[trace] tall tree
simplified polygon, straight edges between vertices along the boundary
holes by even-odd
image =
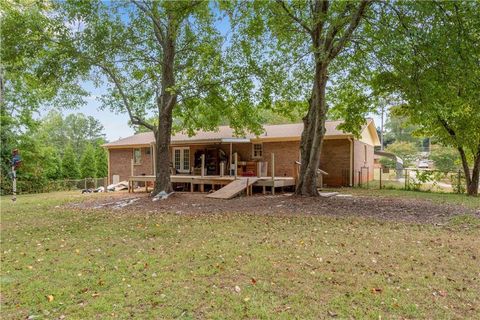
[[[288,101],[307,100],[306,114],[303,118],[304,128],[301,138],[300,147],[301,158],[300,175],[296,191],[297,195],[317,196],[317,173],[320,162],[320,154],[325,133],[325,123],[329,109],[328,99],[332,102],[344,102],[332,116],[347,116],[349,123],[364,121],[362,117],[363,113],[358,107],[362,94],[354,82],[338,81],[346,72],[345,67],[354,61],[345,58],[340,65],[334,66],[339,57],[346,53],[350,54],[355,50],[350,47],[353,34],[359,26],[372,1],[367,0],[357,1],[330,1],[326,0],[298,1],[276,1],[258,1],[247,4],[241,3],[238,10],[243,16],[238,25],[245,25],[242,31],[259,39],[250,46],[245,45],[250,40],[245,38],[239,43],[254,57],[247,62],[251,64],[261,64],[257,61],[265,61],[258,73],[271,75],[261,80],[261,86],[265,87],[262,98],[279,101],[285,96],[289,97]],[[327,83],[340,89],[336,93],[332,90],[327,98]],[[273,109],[278,110],[279,106],[293,107],[287,103],[278,103]],[[345,96],[350,96],[350,103],[345,103]],[[352,73],[352,78],[357,75]]]
[[[87,145],[84,151],[80,160],[80,170],[81,178],[93,178],[97,176],[96,162],[95,155],[95,151],[91,144]]]
[[[397,109],[398,114],[408,117],[410,123],[418,126],[418,133],[433,137],[445,145],[454,147],[459,153],[466,180],[467,191],[469,195],[478,195],[480,172],[480,69],[478,65],[480,58],[480,20],[477,15],[480,10],[480,3],[475,1],[447,2],[435,1],[431,2],[398,2],[384,9],[376,28],[371,30],[377,44],[374,53],[385,67],[375,81],[378,92],[391,92],[400,96],[405,103]]]
[[[70,34],[75,60],[81,64],[90,66],[93,72],[102,74],[95,81],[107,80],[109,87],[109,93],[103,97],[103,105],[117,111],[127,112],[133,126],[142,126],[154,132],[156,144],[156,176],[155,191],[171,191],[169,150],[174,114],[178,120],[179,127],[191,133],[200,128],[213,129],[228,115],[233,119],[243,111],[250,109],[250,104],[240,101],[228,90],[224,87],[226,71],[222,54],[223,39],[218,31],[214,28],[215,16],[214,4],[207,1],[157,1],[133,0],[129,2],[73,1],[59,4],[70,22],[82,21],[82,28]],[[244,117],[245,121],[231,121],[230,124],[235,128],[245,127],[245,122],[252,122],[252,118]],[[153,114],[155,121],[147,121]],[[258,125],[254,123],[250,126],[258,129]]]
[[[101,147],[97,147],[96,150],[95,154],[96,168],[96,177],[98,178],[102,178],[107,177],[108,173],[108,165],[107,152]]]
[[[35,114],[41,106],[46,107],[54,105],[60,107],[73,107],[82,103],[81,97],[86,93],[76,83],[76,70],[66,67],[67,63],[63,58],[58,40],[64,28],[62,22],[55,18],[50,0],[29,1],[25,0],[18,1],[1,1],[0,40],[0,125],[2,177],[9,171],[8,165],[12,148],[19,148],[22,139],[26,141],[31,141],[30,137],[24,135],[36,125]]]
[[[57,110],[51,110],[39,123],[36,135],[44,144],[58,149],[63,155],[63,151],[68,144],[72,144],[72,147],[76,150],[78,154],[82,154],[89,143],[98,146],[105,142],[104,126],[98,120],[91,116],[87,116],[81,113],[74,113],[63,116],[61,112]]]
[[[62,160],[62,173],[64,178],[72,179],[76,179],[80,178],[80,172],[76,156],[73,148],[70,144],[66,147]]]

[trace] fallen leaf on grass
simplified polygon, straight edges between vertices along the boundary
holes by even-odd
[[[337,317],[338,314],[334,312],[330,311],[327,311],[328,315],[331,317]]]
[[[234,291],[238,293],[242,290],[241,289],[238,285],[236,286],[235,286],[234,290],[236,290]]]
[[[52,295],[48,295],[47,298],[48,302],[52,302],[54,300],[54,296]]]
[[[92,295],[91,296],[95,298],[96,297],[97,297],[101,295],[98,293],[92,293]]]
[[[251,278],[251,281],[254,286],[257,282],[258,281],[254,278]]]
[[[443,290],[437,290],[439,291],[435,291],[431,294],[433,294],[433,296],[438,296],[445,297],[447,296],[447,292]]]
[[[378,293],[382,292],[382,289],[380,288],[372,288],[372,293]]]

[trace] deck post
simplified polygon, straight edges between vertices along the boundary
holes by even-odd
[[[202,154],[201,157],[201,177],[204,177],[205,173],[205,154]]]
[[[222,161],[220,164],[220,177],[223,177],[224,176],[225,162]]]
[[[238,169],[238,155],[236,151],[234,154],[234,175],[235,179],[237,179]]]
[[[228,168],[229,172],[228,175],[231,176],[232,174],[231,169],[232,171],[233,161],[232,163],[233,159],[232,152],[233,149],[232,142],[230,142],[230,147],[229,160],[229,164]]]
[[[203,178],[205,175],[205,154],[202,154],[201,157],[201,177]],[[202,182],[200,185],[200,192],[204,192],[204,188],[203,179]]]
[[[271,153],[271,171],[272,187],[271,186],[272,195],[276,194],[275,193],[275,154],[273,153]]]

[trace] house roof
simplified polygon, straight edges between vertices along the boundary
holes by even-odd
[[[257,136],[254,134],[248,134],[244,136],[237,137],[229,126],[220,126],[217,131],[199,131],[195,136],[189,136],[184,132],[176,133],[171,139],[171,144],[205,143],[234,142],[267,141],[285,141],[300,140],[301,134],[303,130],[303,123],[295,123],[293,124],[265,125],[263,133]],[[154,136],[152,132],[141,133],[102,145],[107,148],[137,146],[147,146],[154,142]],[[333,138],[349,137],[353,135],[337,128],[343,121],[326,121],[326,139]],[[363,132],[368,127],[372,125],[373,119],[368,119],[361,131]]]

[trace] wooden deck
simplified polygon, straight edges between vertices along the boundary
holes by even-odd
[[[235,178],[234,176],[209,176],[187,175],[171,175],[171,183],[181,183],[188,184],[191,192],[195,191],[195,185],[197,185],[200,192],[204,192],[204,185],[210,185],[213,190],[219,189],[235,180],[244,180],[248,179],[255,180],[253,183],[249,183],[250,187],[246,192],[251,194],[251,186],[261,186],[264,194],[266,193],[266,188],[269,187],[273,195],[275,192],[275,188],[280,187],[294,186],[296,182],[294,177],[239,177]],[[135,183],[140,182],[145,182],[145,191],[149,192],[149,182],[153,184],[155,180],[155,176],[132,176],[128,178],[129,186],[129,192],[134,192]],[[241,191],[245,189],[244,187]]]

